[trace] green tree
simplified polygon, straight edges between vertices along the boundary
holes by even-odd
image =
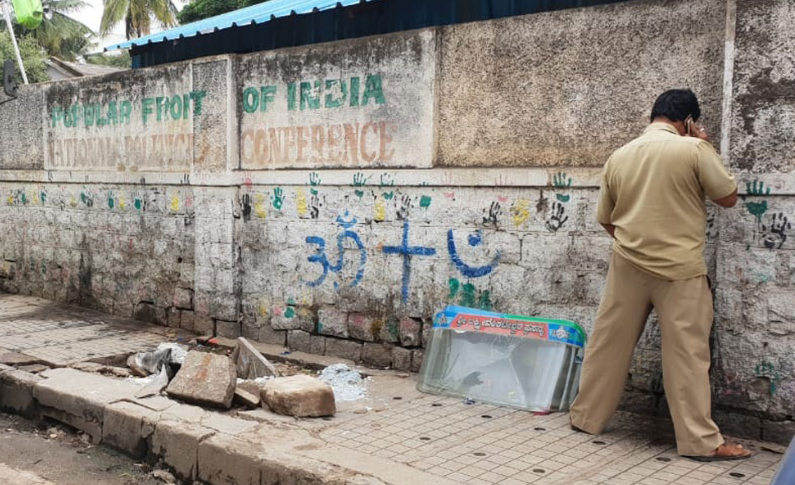
[[[44,0],[43,5],[45,12],[45,17],[42,23],[30,33],[49,54],[70,61],[74,61],[77,55],[83,54],[93,45],[94,32],[84,24],[68,15],[90,4],[82,0]]]
[[[34,83],[48,81],[49,79],[45,62],[47,55],[34,38],[30,36],[25,36],[18,39],[19,49],[29,82]],[[0,31],[0,60],[12,59],[16,63],[16,59],[12,42],[9,33],[5,30]],[[22,84],[22,78],[17,64],[17,78],[19,83]]]
[[[265,2],[262,0],[192,0],[190,4],[184,7],[178,14],[178,19],[181,24],[193,22],[225,13],[230,11]]]
[[[151,24],[153,20],[165,27],[170,27],[176,25],[177,8],[171,0],[103,0],[104,8],[100,28],[100,35],[106,35],[120,22],[125,21],[125,31],[127,39],[137,38],[151,33]]]

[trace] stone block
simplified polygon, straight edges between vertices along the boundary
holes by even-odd
[[[789,444],[795,436],[795,424],[792,420],[780,421],[774,421],[762,420],[762,440],[785,445]]]
[[[244,321],[241,326],[241,331],[242,337],[251,340],[255,341],[259,341],[259,337],[261,329],[261,327],[257,324],[248,323]]]
[[[261,394],[262,401],[275,413],[297,417],[314,417],[331,416],[336,413],[335,401],[333,389],[327,384],[311,376],[301,374],[289,377],[274,379],[264,384]]]
[[[198,478],[204,482],[219,485],[260,485],[260,476],[261,462],[258,456],[260,452],[257,446],[252,446],[251,442],[242,440],[234,437],[219,434],[211,437],[200,444],[198,451]]]
[[[399,323],[399,330],[400,344],[405,347],[418,347],[422,344],[421,335],[421,330],[422,328],[421,321],[411,318],[402,318]]]
[[[216,320],[216,336],[225,338],[234,339],[241,337],[241,324],[236,321],[232,321]]]
[[[193,290],[186,288],[176,288],[174,298],[174,306],[180,309],[191,310],[193,309]]]
[[[193,311],[187,310],[181,310],[180,319],[180,328],[187,331],[194,332],[195,330],[195,315]]]
[[[236,361],[237,376],[242,379],[252,380],[262,377],[272,377],[279,376],[276,368],[255,348],[244,338],[239,338],[238,342],[237,363]]]
[[[259,337],[258,341],[262,343],[285,346],[287,341],[287,332],[274,330],[270,325],[263,325],[260,329]]]
[[[126,453],[136,459],[141,459],[146,456],[148,449],[147,439],[153,434],[159,417],[159,413],[130,402],[120,402],[111,404],[105,408],[102,430],[102,442]]]
[[[41,374],[45,379],[36,383],[33,388],[33,396],[42,407],[42,414],[67,423],[89,434],[95,443],[101,441],[101,429],[105,406],[109,403],[126,399],[132,399],[141,387],[128,382],[66,368],[52,369]]]
[[[431,337],[432,333],[432,322],[428,321],[422,326],[421,341],[421,345],[423,348],[427,348],[430,342]]]
[[[32,418],[37,416],[37,402],[33,397],[33,388],[36,383],[40,382],[43,378],[37,375],[17,370],[13,370],[13,368],[8,366],[3,366],[3,371],[0,375],[0,409],[7,412],[11,412]]]
[[[760,418],[752,416],[725,412],[715,409],[712,413],[712,417],[716,424],[720,427],[721,433],[727,436],[757,440],[761,438],[762,424]]]
[[[319,336],[312,335],[310,341],[311,353],[317,355],[326,355],[326,342],[327,338]]]
[[[215,434],[213,430],[194,424],[178,421],[159,421],[152,437],[152,451],[154,455],[162,458],[165,463],[171,467],[179,478],[189,481],[197,478],[197,461],[199,444],[204,440]]]
[[[234,397],[234,402],[239,403],[244,406],[252,409],[260,407],[261,399],[259,393],[253,394],[245,390],[240,387],[236,387]]]
[[[343,358],[357,362],[361,361],[362,344],[357,342],[346,340],[327,338],[325,341],[325,355]]]
[[[311,340],[312,336],[307,332],[300,330],[290,330],[287,339],[288,348],[293,351],[307,352],[307,353],[311,352]]]
[[[318,311],[318,332],[322,335],[344,338],[348,338],[349,334],[347,324],[347,313],[338,310],[332,307],[325,307]]]
[[[194,351],[189,351],[180,370],[166,389],[167,394],[171,397],[197,404],[229,409],[231,406],[236,384],[236,370],[232,361],[226,356]]]
[[[411,350],[399,347],[394,347],[392,353],[392,368],[399,370],[407,371],[411,370],[412,352]]]
[[[175,307],[171,307],[166,310],[167,326],[171,328],[180,328],[181,324],[181,311]]]
[[[364,363],[371,366],[385,368],[392,366],[392,354],[393,346],[385,344],[364,343],[362,351],[361,358]]]
[[[195,332],[201,335],[210,335],[215,336],[215,321],[210,317],[206,315],[195,315],[194,324],[194,332]]]
[[[380,333],[380,328],[378,328],[379,332],[374,332],[374,321],[372,318],[360,313],[352,313],[348,315],[347,325],[349,338],[351,338],[368,342],[374,342],[377,333]]]
[[[273,315],[270,321],[271,327],[275,330],[302,330],[310,333],[314,331],[315,325],[314,321],[311,317],[294,315],[293,317],[287,317],[283,315]]]
[[[379,330],[379,338],[381,341],[395,344],[400,342],[399,328],[400,322],[397,318],[391,317],[386,319],[382,325]]]
[[[411,372],[418,372],[421,370],[424,354],[423,350],[413,350],[412,353]]]

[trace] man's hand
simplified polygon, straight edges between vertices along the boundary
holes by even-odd
[[[693,137],[698,138],[705,141],[710,141],[708,134],[704,128],[697,125],[691,121],[690,128],[690,134],[689,136]]]

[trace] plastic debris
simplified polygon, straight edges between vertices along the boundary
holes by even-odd
[[[157,375],[153,375],[154,379],[142,389],[134,395],[138,398],[143,398],[157,395],[161,393],[163,389],[168,386],[169,383],[168,366],[163,366]]]
[[[127,361],[128,366],[134,374],[140,377],[145,377],[151,374],[159,374],[165,364],[170,364],[180,366],[184,361],[187,351],[184,347],[174,343],[163,343],[158,346],[157,350],[150,352],[140,352],[129,357]]]
[[[333,389],[336,401],[353,401],[361,399],[367,396],[366,381],[360,374],[346,365],[341,363],[332,365],[327,367],[320,373],[319,380],[330,385]]]
[[[159,351],[168,348],[172,350],[170,357],[169,362],[173,364],[177,364],[181,365],[183,363],[188,351],[185,347],[176,343],[163,343],[158,346],[157,350]]]

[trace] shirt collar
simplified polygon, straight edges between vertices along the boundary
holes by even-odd
[[[661,122],[655,122],[648,125],[644,131],[644,134],[654,131],[660,130],[662,131],[666,131],[679,136],[679,132],[671,125],[667,123]]]

